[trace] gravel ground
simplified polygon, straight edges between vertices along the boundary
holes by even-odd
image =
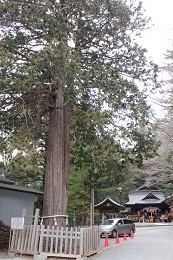
[[[0,260],[7,260],[5,259],[17,260],[21,259],[32,260],[33,258],[33,256],[24,256],[16,255],[13,257],[9,257],[8,254],[8,250],[6,249],[4,250],[0,250]]]
[[[0,248],[0,260],[5,260],[10,259],[8,260],[24,260],[22,259],[29,260],[33,260],[33,256],[24,255],[20,256],[22,255],[17,255],[17,253],[14,257],[10,257],[9,259],[8,255],[8,250],[1,250]],[[60,258],[50,257],[47,259],[52,260],[77,260],[75,259],[71,259],[67,258],[69,259]]]

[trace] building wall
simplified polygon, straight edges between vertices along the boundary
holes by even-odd
[[[22,211],[23,209],[27,209],[27,215],[30,216],[27,221],[31,221],[31,217],[33,214],[33,210],[34,204],[36,197],[34,194],[27,193],[10,190],[0,189],[0,218],[3,222],[5,224],[10,226],[12,217],[21,217]]]

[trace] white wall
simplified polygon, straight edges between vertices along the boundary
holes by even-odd
[[[23,209],[27,209],[27,215],[31,217],[27,219],[26,220],[26,221],[30,221],[32,214],[33,216],[33,210],[34,204],[36,197],[34,194],[19,192],[11,190],[0,189],[0,218],[3,222],[5,224],[10,226],[12,217],[21,217],[22,211]]]

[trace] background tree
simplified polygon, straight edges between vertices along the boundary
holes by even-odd
[[[67,195],[69,160],[69,117],[71,112],[73,137],[77,139],[80,150],[92,149],[90,156],[93,164],[89,171],[91,179],[95,180],[98,173],[97,155],[100,163],[103,159],[102,152],[110,156],[109,144],[114,142],[112,153],[115,153],[115,147],[120,150],[124,147],[139,147],[139,142],[143,139],[140,149],[134,149],[134,154],[139,155],[141,164],[143,154],[141,152],[149,135],[145,133],[139,137],[140,128],[148,124],[149,107],[146,102],[145,88],[149,91],[156,85],[157,66],[145,58],[146,50],[138,46],[135,39],[146,26],[147,20],[143,15],[141,3],[132,2],[128,3],[113,0],[89,1],[82,0],[36,1],[31,0],[23,1],[0,1],[0,20],[1,30],[0,53],[1,110],[0,115],[2,127],[2,132],[9,136],[23,127],[27,127],[31,132],[35,133],[35,138],[39,141],[39,132],[43,132],[44,126],[47,126],[48,138],[46,144],[46,166],[44,186],[44,215],[67,214]],[[92,147],[92,133],[100,138],[98,143]],[[90,147],[87,147],[86,130],[91,132]],[[136,84],[137,80],[143,82],[144,87],[141,92]],[[105,147],[101,143],[103,139],[107,137],[108,131],[110,136]],[[107,163],[104,159],[102,163],[106,168]],[[123,156],[117,156],[118,161]],[[84,130],[82,122],[86,124]],[[105,171],[103,177],[107,178]],[[114,155],[111,162],[115,161]]]
[[[165,64],[162,68],[162,72],[163,72],[167,79],[162,81],[162,88],[160,94],[162,98],[160,101],[160,105],[164,112],[164,117],[156,121],[153,125],[153,131],[156,137],[156,141],[160,143],[156,156],[148,160],[144,160],[144,163],[139,174],[145,177],[144,183],[148,185],[152,184],[153,185],[155,184],[161,188],[165,193],[168,197],[172,194],[173,182],[173,135],[172,136],[173,128],[172,122],[173,112],[173,85],[172,87],[173,67],[172,61],[173,59],[173,50],[168,50],[165,56]]]

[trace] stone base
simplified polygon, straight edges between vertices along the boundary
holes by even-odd
[[[47,256],[45,255],[34,255],[34,260],[46,260],[47,258]]]
[[[13,253],[10,253],[9,251],[8,256],[10,258],[15,258],[13,257],[17,254]]]

